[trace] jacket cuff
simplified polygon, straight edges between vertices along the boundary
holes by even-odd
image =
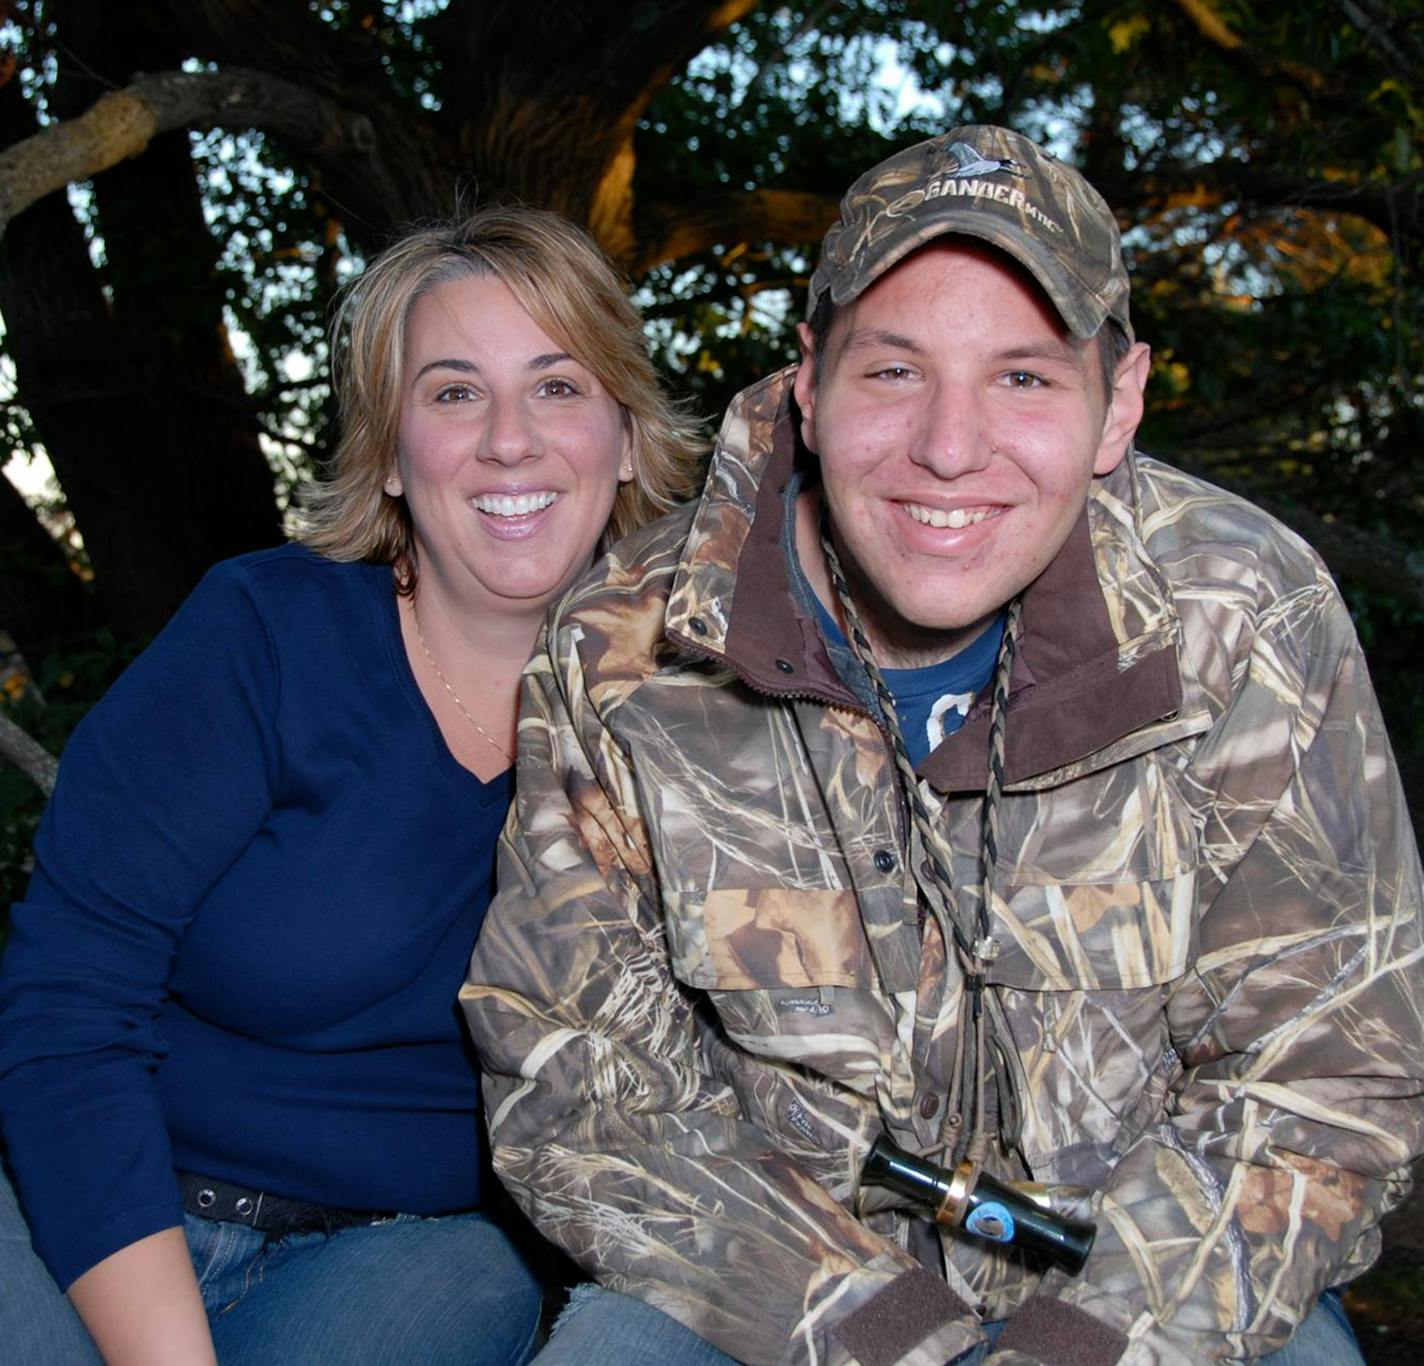
[[[1080,1278],[1071,1278],[1058,1269],[1047,1272],[1037,1293],[1012,1315],[988,1360],[994,1366],[1203,1366],[1208,1357],[1185,1346],[1167,1333],[1144,1308]]]
[[[939,1366],[984,1341],[974,1310],[940,1278],[918,1266],[904,1272],[834,1326],[831,1333],[858,1366]]]
[[[1000,1366],[1015,1366],[1019,1363],[1041,1363],[1045,1366],[1113,1366],[1123,1358],[1129,1340],[1123,1332],[1072,1304],[1040,1295],[1029,1299],[1010,1319],[990,1359]]]

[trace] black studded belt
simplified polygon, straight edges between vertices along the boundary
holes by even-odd
[[[394,1212],[344,1209],[286,1198],[216,1179],[180,1171],[176,1173],[184,1209],[189,1213],[207,1219],[242,1224],[270,1234],[285,1235],[318,1231],[329,1233],[344,1228],[370,1224],[395,1217]]]

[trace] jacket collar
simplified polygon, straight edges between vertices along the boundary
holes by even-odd
[[[1202,728],[1196,708],[1184,709],[1178,646],[1180,627],[1168,588],[1146,554],[1137,524],[1136,463],[1131,455],[1113,475],[1094,483],[1084,513],[1061,551],[1025,593],[1006,735],[1006,779],[1009,786],[1046,786]],[[670,595],[666,623],[668,636],[698,653],[722,660],[760,692],[864,709],[834,668],[816,622],[797,609],[785,553],[786,491],[797,462],[797,425],[791,391],[794,366],[743,392],[729,410]],[[941,791],[979,790],[986,780],[988,714],[981,702],[962,726],[921,763],[919,773]]]

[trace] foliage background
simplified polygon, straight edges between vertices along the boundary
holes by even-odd
[[[314,471],[333,440],[324,333],[335,291],[401,223],[500,196],[552,204],[588,224],[630,277],[668,380],[713,420],[737,388],[787,361],[815,245],[849,180],[895,147],[961,122],[1009,122],[1082,167],[1118,211],[1135,283],[1134,318],[1156,355],[1141,446],[1255,497],[1317,544],[1341,582],[1368,651],[1417,820],[1424,816],[1424,711],[1416,705],[1417,643],[1424,620],[1423,356],[1420,330],[1424,227],[1424,26],[1420,0],[962,0],[868,0],[859,4],[596,0],[133,0],[0,0],[0,433],[14,474],[34,480],[43,456],[58,475],[31,507],[0,479],[0,625],[17,652],[0,658],[0,707],[52,750],[213,559],[277,540],[293,489]],[[0,908],[21,892],[40,798],[19,772],[0,766]],[[1376,1361],[1419,1342],[1418,1248],[1392,1268],[1379,1319],[1405,1316],[1371,1345]]]

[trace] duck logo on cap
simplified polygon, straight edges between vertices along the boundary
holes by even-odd
[[[982,176],[1002,172],[1021,178],[1027,178],[1028,172],[1017,162],[1011,158],[993,158],[985,157],[965,141],[953,141],[939,153],[937,161],[951,160],[955,161],[955,169],[941,173],[957,179]]]

